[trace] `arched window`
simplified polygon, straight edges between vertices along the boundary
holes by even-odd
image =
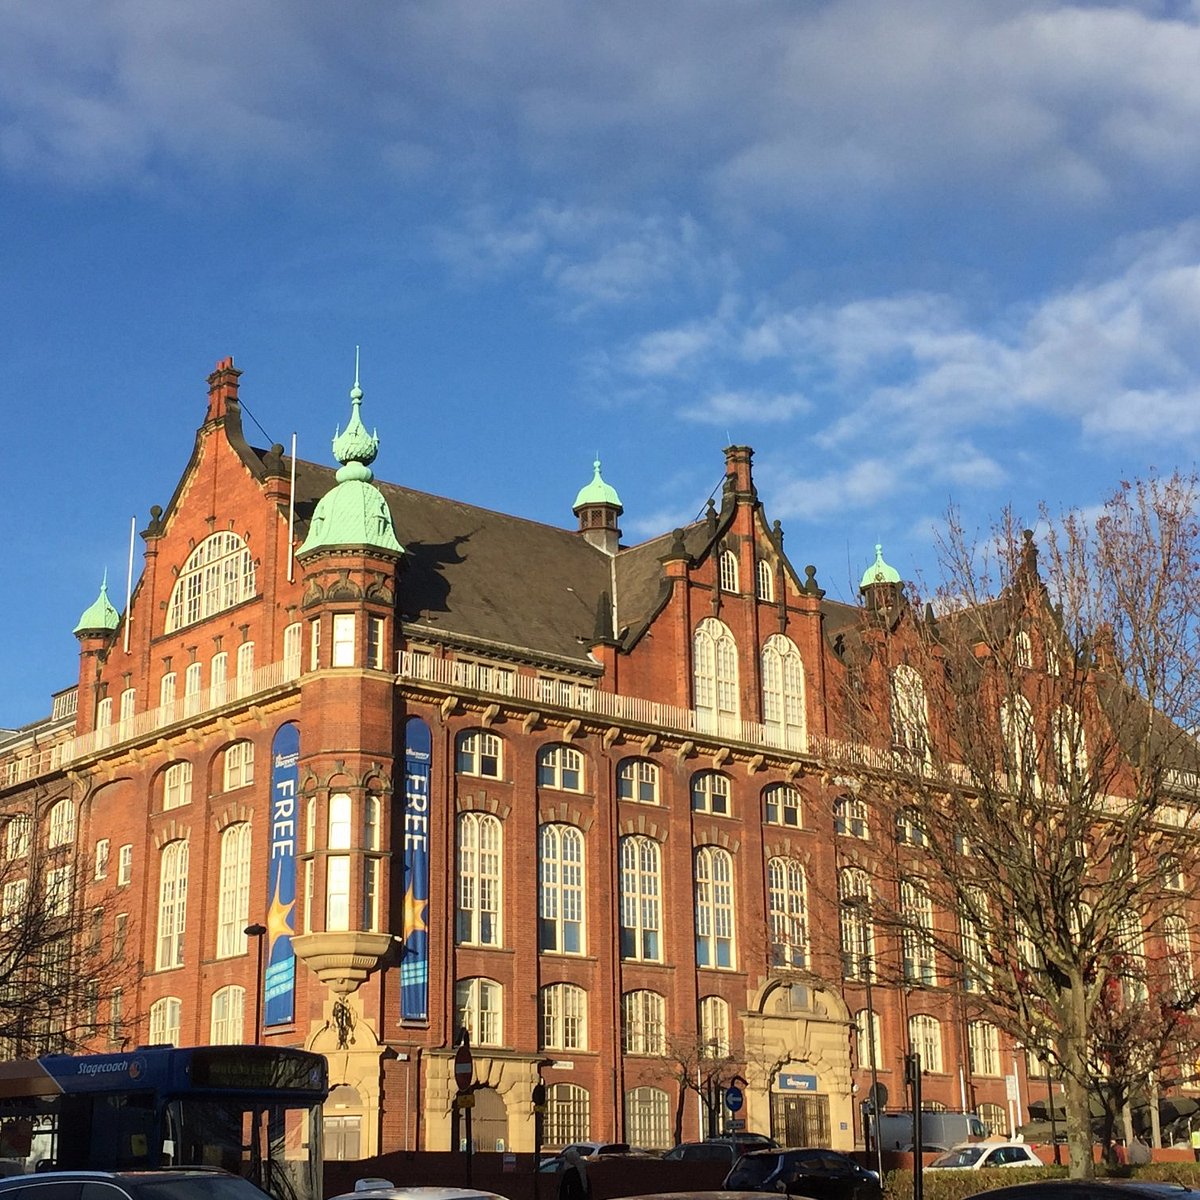
[[[27,856],[30,848],[32,819],[28,814],[18,814],[8,819],[4,828],[4,858],[8,861]]]
[[[1181,892],[1185,890],[1186,884],[1181,861],[1178,855],[1168,852],[1161,857],[1159,865],[1163,886],[1166,890],[1174,892]]]
[[[1142,923],[1138,913],[1131,909],[1126,909],[1119,914],[1116,924],[1115,950],[1119,959],[1119,972],[1122,990],[1126,1003],[1133,1005],[1144,1002],[1148,997],[1144,933]]]
[[[736,644],[728,627],[715,618],[707,618],[698,625],[694,635],[694,704],[701,732],[716,732],[732,727],[739,717],[737,659]]]
[[[924,986],[936,985],[936,962],[933,938],[933,905],[926,887],[920,881],[902,880],[900,886],[901,919],[903,927],[903,977],[906,983]]]
[[[884,1066],[879,1017],[873,1010],[861,1009],[855,1015],[856,1051],[857,1068],[861,1069]]]
[[[487,813],[465,812],[458,817],[458,844],[459,872],[456,928],[458,943],[492,946],[500,946],[502,830],[499,818]]]
[[[661,956],[661,865],[659,844],[651,838],[639,835],[622,837],[620,843],[620,957],[629,960],[659,961]]]
[[[928,847],[928,838],[923,820],[919,810],[911,805],[899,809],[896,816],[896,839],[898,843],[919,848]]]
[[[994,1136],[1003,1136],[1008,1128],[1007,1113],[1003,1106],[995,1103],[980,1103],[977,1108],[977,1112],[989,1135]]]
[[[455,990],[457,1026],[467,1028],[472,1044],[478,1046],[498,1046],[502,1044],[502,988],[498,982],[485,978],[472,978],[457,981]]]
[[[935,1017],[925,1014],[910,1016],[909,1023],[910,1043],[914,1052],[920,1055],[922,1070],[934,1073],[941,1073],[943,1069],[941,1025]]]
[[[756,564],[756,577],[757,597],[761,602],[774,602],[774,574],[770,563],[760,559]]]
[[[350,856],[344,853],[331,853],[326,858],[326,904],[325,931],[345,931],[349,929],[350,881]],[[344,851],[350,849],[352,837],[352,799],[347,793],[333,793],[329,799],[327,838],[327,849],[331,851]]]
[[[729,816],[731,812],[730,801],[730,783],[728,778],[715,771],[705,771],[694,774],[691,783],[691,806],[693,811],[725,816]]]
[[[229,957],[243,953],[246,947],[245,929],[248,923],[251,851],[251,825],[242,822],[226,827],[221,836],[221,849],[218,914],[217,958]]]
[[[541,1048],[548,1050],[585,1050],[587,1046],[587,994],[584,989],[572,984],[559,982],[547,985],[540,990],[542,1039]]]
[[[865,801],[858,796],[840,796],[834,800],[834,820],[836,833],[865,840],[869,839],[868,809]]]
[[[545,746],[538,754],[538,786],[582,793],[584,789],[584,766],[582,754],[574,748],[564,745]]]
[[[769,824],[798,828],[802,827],[801,801],[800,793],[789,784],[773,784],[764,790],[764,820]]]
[[[659,770],[656,764],[647,759],[637,758],[630,758],[620,761],[617,774],[617,799],[657,805],[659,801]]]
[[[164,811],[183,806],[191,802],[193,768],[190,762],[182,761],[171,764],[162,774],[163,784],[162,807]]]
[[[1016,665],[1021,668],[1032,668],[1033,661],[1031,641],[1029,633],[1024,630],[1017,630],[1014,641],[1014,654]]]
[[[302,639],[303,631],[301,622],[293,622],[285,627],[283,637],[283,658],[285,679],[295,679],[300,675],[302,658]]]
[[[580,955],[585,952],[584,925],[584,844],[582,832],[576,827],[563,824],[545,824],[540,832],[539,881],[539,950]]]
[[[733,917],[734,905],[732,856],[726,850],[711,846],[697,848],[695,855],[696,958],[698,966],[730,969],[734,968],[734,930]]]
[[[1085,736],[1082,722],[1078,713],[1067,705],[1060,705],[1053,717],[1056,757],[1056,765],[1059,775],[1059,786],[1065,792],[1070,792],[1087,773],[1088,761]]]
[[[781,634],[775,634],[768,638],[763,647],[761,658],[763,698],[763,717],[768,739],[776,744],[802,750],[806,748],[806,727],[804,670],[798,649],[789,638]]]
[[[176,997],[164,997],[151,1005],[150,1012],[149,1036],[151,1044],[180,1046],[181,1008],[181,1000]]]
[[[977,1020],[968,1023],[968,1044],[970,1071],[975,1075],[998,1076],[1000,1072],[1000,1061],[999,1036],[996,1026],[987,1021]]]
[[[76,825],[74,805],[70,800],[65,799],[56,803],[50,810],[48,824],[48,847],[52,848],[74,842]]]
[[[183,962],[188,876],[189,847],[186,840],[177,840],[168,843],[163,849],[160,861],[160,878],[156,966],[159,970],[181,966]]]
[[[220,989],[213,994],[211,1008],[210,1039],[212,1045],[228,1045],[241,1043],[244,1039],[243,1028],[245,1001],[245,989],[236,985],[230,985]]]
[[[652,1150],[669,1148],[673,1142],[671,1134],[669,1097],[665,1091],[655,1087],[643,1086],[627,1091],[625,1095],[625,1136],[634,1144]]]
[[[739,573],[737,556],[731,549],[721,551],[719,558],[719,566],[720,588],[722,592],[733,594],[739,592]]]
[[[499,779],[502,772],[502,743],[500,737],[493,733],[477,730],[460,733],[457,742],[457,771],[461,774]]]
[[[1181,914],[1167,914],[1163,919],[1163,938],[1174,999],[1178,1002],[1194,996],[1194,977],[1188,923]]]
[[[665,1053],[666,1042],[665,1025],[665,1006],[662,994],[648,990],[636,990],[622,994],[622,1043],[625,1054],[652,1055],[661,1055]]]
[[[866,872],[858,868],[843,868],[838,875],[842,969],[844,978],[858,980],[873,976],[873,959],[874,955],[873,928],[870,917],[872,898],[871,886]]]
[[[989,958],[987,934],[990,923],[990,910],[986,893],[980,888],[971,887],[967,889],[962,910],[959,917],[964,989],[969,992],[980,993],[987,988],[989,977]]]
[[[1005,699],[1001,706],[1000,715],[1005,774],[1010,790],[1017,792],[1027,791],[1036,794],[1040,791],[1037,766],[1037,746],[1030,703],[1023,695],[1016,694]]]
[[[165,630],[169,633],[225,610],[255,596],[255,566],[248,546],[238,535],[228,530],[211,535],[197,545],[179,572],[169,604]]]
[[[225,791],[230,791],[252,784],[254,780],[254,743],[249,741],[240,741],[232,743],[225,751],[223,758],[223,782]]]
[[[719,1059],[731,1054],[730,1012],[728,1003],[720,996],[710,995],[701,998],[699,1006],[699,1024],[701,1041],[705,1056],[711,1059]]]
[[[590,1139],[590,1110],[589,1093],[582,1087],[569,1083],[557,1083],[547,1087],[547,1110],[545,1118],[544,1144],[549,1147],[560,1147]]]
[[[772,962],[774,966],[804,968],[807,964],[806,880],[803,866],[795,859],[774,857],[768,861],[768,888]]]
[[[929,749],[927,704],[923,681],[916,670],[905,663],[894,668],[891,673],[890,706],[894,748],[897,752],[916,759],[926,760]]]

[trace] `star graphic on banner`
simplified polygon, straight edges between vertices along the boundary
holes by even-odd
[[[268,946],[272,948],[280,938],[293,935],[294,931],[292,917],[295,905],[294,899],[286,904],[280,901],[278,883],[269,907],[266,921],[268,932]]]
[[[428,905],[428,898],[418,899],[414,894],[411,884],[404,898],[404,930],[406,939],[414,933],[421,932],[428,932],[426,921],[426,916]]]

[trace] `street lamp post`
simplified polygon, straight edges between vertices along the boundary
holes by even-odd
[[[257,944],[257,959],[255,1005],[254,1044],[260,1044],[262,1035],[262,1015],[264,980],[264,941],[267,930],[265,926],[258,923],[247,925],[244,931],[247,937],[255,939]]]

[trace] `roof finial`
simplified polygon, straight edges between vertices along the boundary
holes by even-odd
[[[360,354],[360,347],[356,344],[355,353],[355,372],[354,383],[349,396],[356,407],[360,403],[363,395],[359,380]]]

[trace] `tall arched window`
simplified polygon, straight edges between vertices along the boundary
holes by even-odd
[[[774,574],[770,563],[760,559],[756,564],[756,575],[757,597],[760,601],[773,602],[774,598]]]
[[[775,966],[804,968],[807,964],[806,884],[803,866],[794,858],[772,857],[768,863],[768,887],[772,961]]]
[[[921,881],[903,880],[900,885],[901,918],[903,929],[903,977],[906,983],[924,986],[936,985],[936,962],[933,938],[933,905],[927,889]]]
[[[701,998],[699,1008],[699,1023],[701,1043],[708,1058],[717,1059],[727,1056],[731,1051],[730,1011],[728,1003],[720,996],[710,995]]]
[[[590,1138],[590,1104],[589,1093],[582,1087],[569,1083],[557,1083],[547,1087],[547,1110],[545,1120],[544,1144],[549,1147],[561,1147],[576,1142],[584,1142]]]
[[[704,845],[695,852],[695,894],[696,958],[698,966],[732,969],[734,965],[733,880],[733,858],[725,849]]]
[[[999,1034],[996,1026],[987,1021],[977,1020],[968,1023],[968,1046],[970,1070],[975,1075],[997,1076],[1001,1074],[1000,1061]]]
[[[1087,774],[1088,760],[1085,735],[1082,721],[1077,711],[1067,705],[1060,705],[1054,715],[1053,721],[1056,752],[1056,765],[1059,775],[1059,785],[1064,793],[1070,793]]]
[[[243,953],[246,946],[245,928],[248,924],[251,851],[251,825],[242,822],[227,827],[221,835],[221,849],[218,914],[217,958],[228,957]]]
[[[890,706],[894,748],[902,754],[923,760],[927,758],[929,749],[927,705],[924,684],[918,672],[908,664],[901,664],[891,671]]]
[[[934,1073],[941,1073],[943,1069],[941,1025],[935,1017],[925,1014],[910,1016],[909,1025],[910,1043],[914,1052],[920,1055],[922,1069]]]
[[[539,879],[539,950],[580,955],[585,952],[584,927],[584,844],[582,832],[577,827],[563,824],[545,824],[540,832]]]
[[[803,665],[798,649],[789,637],[776,633],[766,640],[761,654],[764,723],[769,739],[776,744],[802,750],[806,748],[805,694]]]
[[[494,815],[467,811],[458,817],[459,874],[457,916],[457,938],[460,944],[500,946],[502,824]]]
[[[878,1014],[872,1010],[863,1009],[858,1011],[855,1016],[856,1056],[858,1069],[883,1066],[883,1057],[879,1018]]]
[[[1027,698],[1019,693],[1006,698],[1002,703],[1000,714],[1005,773],[1009,788],[1015,792],[1027,791],[1035,794],[1040,791],[1037,767],[1037,747],[1030,704]]]
[[[620,841],[620,952],[623,959],[633,960],[659,961],[661,956],[661,865],[659,844],[651,838],[639,835],[623,837]]]
[[[228,1045],[241,1043],[244,1037],[243,1024],[245,1001],[245,989],[236,985],[230,985],[220,989],[213,994],[211,1007],[210,1040],[212,1045]]]
[[[188,876],[189,847],[186,840],[176,840],[167,844],[161,853],[156,966],[159,970],[181,966],[183,962]]]
[[[555,1050],[585,1050],[587,1046],[587,994],[584,989],[572,984],[559,982],[547,985],[541,989],[542,1049]]]
[[[1188,923],[1181,914],[1167,914],[1163,919],[1163,938],[1174,999],[1179,1002],[1194,994],[1194,977]]]
[[[664,998],[661,994],[648,990],[636,990],[622,994],[622,1043],[626,1054],[661,1055],[665,1053],[666,1042]]]
[[[350,856],[346,853],[330,853],[326,858],[326,902],[325,931],[345,931],[349,929],[350,896]],[[329,799],[327,846],[328,851],[345,851],[350,848],[352,837],[352,799],[347,793],[333,793]]]
[[[244,540],[230,530],[212,535],[197,545],[180,570],[168,607],[166,629],[168,633],[196,622],[252,598],[255,594],[255,566],[249,549]]]
[[[164,997],[151,1005],[150,1012],[149,1036],[151,1044],[180,1046],[181,1017],[181,1000],[176,997]]]
[[[625,1093],[625,1136],[633,1143],[651,1150],[666,1149],[672,1145],[669,1098],[666,1092],[658,1088],[643,1085]]]
[[[721,551],[719,558],[719,570],[720,588],[722,592],[733,594],[739,592],[739,573],[737,556],[731,549]]]
[[[456,1024],[467,1029],[472,1043],[478,1046],[498,1046],[502,1044],[502,987],[497,981],[484,978],[472,978],[458,981],[456,985]]]
[[[739,717],[737,655],[734,638],[726,625],[713,617],[702,620],[694,633],[694,703],[701,731],[714,732],[729,728]]]
[[[75,810],[71,800],[65,799],[56,803],[51,809],[49,815],[47,844],[51,848],[72,843],[75,837]]]
[[[838,889],[840,913],[840,933],[843,976],[848,979],[864,979],[873,974],[874,941],[870,912],[872,897],[870,882],[866,872],[859,868],[843,868],[838,875]]]

